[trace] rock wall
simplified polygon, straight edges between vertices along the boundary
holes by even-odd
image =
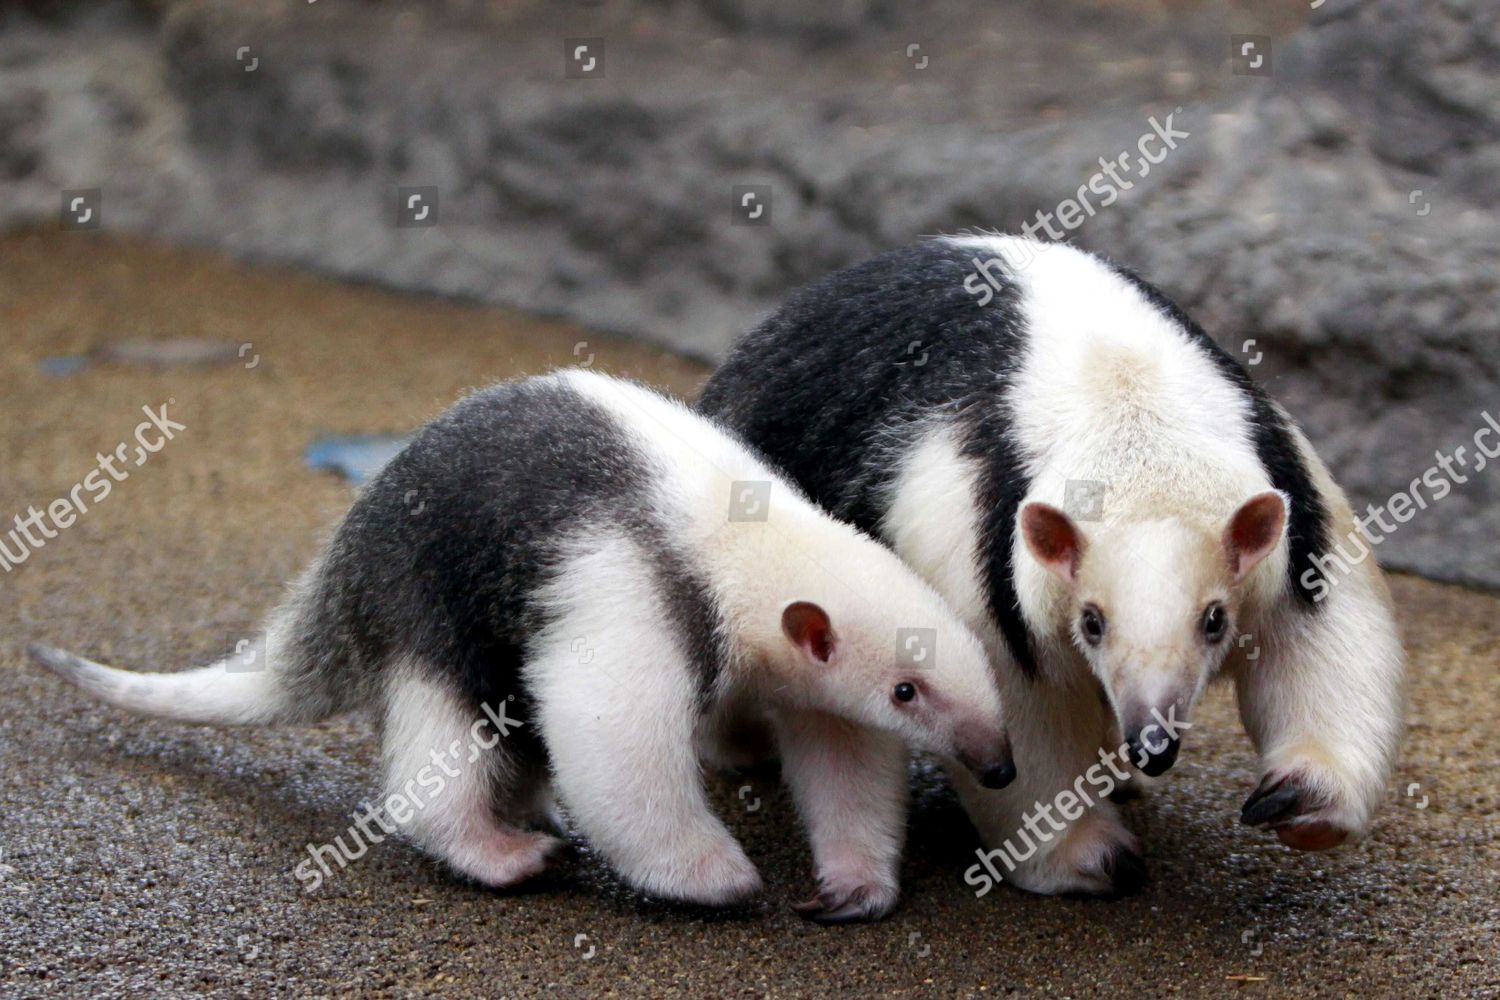
[[[1485,409],[1500,419],[1500,87],[1500,4],[1375,0],[1235,5],[1164,3],[1017,5],[838,3],[819,8],[773,0],[706,0],[698,3],[334,4],[294,3],[103,5],[55,22],[11,17],[0,35],[0,225],[58,221],[63,191],[100,191],[102,225],[407,289],[516,304],[713,357],[791,287],[871,253],[926,234],[970,228],[1017,229],[1046,211],[1056,232],[1144,272],[1172,293],[1286,402],[1359,504],[1383,502],[1463,445],[1470,472],[1380,546],[1382,560],[1436,576],[1500,585],[1500,471],[1474,470],[1473,439]],[[1139,142],[1170,117],[1175,146],[1147,170]]]

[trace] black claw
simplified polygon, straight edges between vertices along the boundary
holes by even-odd
[[[1106,877],[1110,879],[1113,893],[1117,895],[1132,895],[1141,891],[1148,879],[1147,868],[1143,858],[1134,851],[1122,845],[1115,848],[1104,858],[1101,866]]]
[[[863,907],[852,904],[848,904],[842,907],[824,910],[808,915],[809,919],[824,926],[834,926],[843,924],[861,922],[869,918]]]
[[[1274,782],[1267,776],[1242,806],[1241,819],[1242,824],[1256,826],[1287,818],[1297,813],[1302,805],[1303,795],[1301,788],[1292,782],[1280,779]]]
[[[889,911],[889,907],[881,907],[872,899],[868,888],[859,888],[847,893],[841,893],[825,890],[806,902],[794,905],[794,909],[804,917],[822,925],[833,925],[874,920],[881,918]]]

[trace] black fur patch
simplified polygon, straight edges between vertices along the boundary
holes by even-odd
[[[659,596],[665,606],[667,617],[678,625],[673,634],[678,648],[689,664],[698,671],[698,691],[700,706],[707,709],[730,653],[729,639],[710,581],[685,556],[674,549],[671,541],[661,530],[650,532],[657,536],[656,548],[652,550],[652,567]]]
[[[804,288],[742,340],[706,386],[698,408],[720,420],[788,474],[816,503],[877,538],[888,503],[885,493],[911,429],[937,414],[948,414],[959,424],[967,453],[983,459],[979,501],[986,512],[976,554],[987,581],[990,610],[1022,668],[1034,674],[1035,658],[1017,600],[1010,559],[1017,506],[1030,487],[1007,429],[1003,404],[1023,336],[1013,287],[1002,287],[984,308],[963,284],[974,269],[972,253],[943,242],[926,242],[877,256]]]
[[[500,385],[472,395],[429,424],[371,483],[354,505],[333,540],[303,619],[304,649],[324,659],[324,675],[346,679],[376,671],[394,656],[409,655],[441,672],[466,699],[495,706],[511,697],[509,714],[529,723],[537,714],[521,673],[528,638],[550,622],[536,595],[558,569],[566,543],[601,527],[625,532],[649,555],[658,593],[680,626],[678,641],[700,671],[704,697],[717,679],[725,647],[722,622],[710,591],[686,555],[672,549],[673,532],[648,501],[653,476],[660,474],[608,413],[570,388],[546,379]],[[530,723],[516,730],[505,746],[529,759],[545,759],[537,727]]]
[[[1288,521],[1288,586],[1306,610],[1318,610],[1317,582],[1323,579],[1323,571],[1317,558],[1325,554],[1330,543],[1329,512],[1281,412],[1233,356],[1221,348],[1203,329],[1159,289],[1125,267],[1110,263],[1111,267],[1134,286],[1156,308],[1191,336],[1212,360],[1222,375],[1243,394],[1250,406],[1256,454],[1273,485],[1291,499]]]

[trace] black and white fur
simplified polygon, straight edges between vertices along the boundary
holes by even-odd
[[[1207,335],[1160,292],[1130,273],[1076,249],[1003,236],[941,238],[877,257],[803,289],[744,339],[707,386],[700,406],[761,450],[829,511],[880,537],[936,587],[985,641],[998,667],[1021,779],[1002,792],[985,792],[960,773],[954,779],[983,838],[994,847],[1016,834],[1023,811],[1069,787],[1123,737],[1136,749],[1152,708],[1185,722],[1206,682],[1222,673],[1235,681],[1243,722],[1260,754],[1261,780],[1242,811],[1245,823],[1270,824],[1289,846],[1318,850],[1365,832],[1393,767],[1402,725],[1404,663],[1386,589],[1372,559],[1338,582],[1325,580],[1311,560],[1354,527],[1349,504],[1296,426]],[[1104,801],[1024,863],[1010,878],[1038,893],[1126,890],[1141,872],[1135,839]],[[1062,511],[1068,480],[1106,485],[1100,520],[1079,522]],[[1149,774],[1170,767],[1178,746],[1159,742],[1132,759]],[[976,271],[988,260],[993,285]]]
[[[632,884],[652,895],[704,904],[735,903],[759,889],[759,873],[707,803],[699,763],[717,745],[720,723],[749,704],[761,709],[777,735],[784,768],[813,845],[821,892],[805,908],[817,919],[878,917],[894,906],[905,819],[906,743],[960,756],[992,785],[1014,776],[997,693],[981,644],[934,592],[885,547],[828,516],[713,423],[641,386],[573,369],[477,392],[428,425],[358,498],[327,549],[251,651],[267,669],[229,671],[229,661],[182,673],[140,674],[114,670],[50,648],[32,648],[40,662],[102,699],[133,711],[213,725],[309,723],[371,701],[383,707],[386,787],[407,791],[437,751],[467,740],[485,704],[522,723],[410,820],[406,831],[427,851],[485,886],[507,886],[541,871],[561,841],[532,825],[547,822],[551,788],[584,837]],[[766,520],[730,519],[732,485],[771,482]],[[897,626],[936,629],[935,656],[916,667],[898,658]],[[892,693],[902,683],[916,688],[909,701]]]

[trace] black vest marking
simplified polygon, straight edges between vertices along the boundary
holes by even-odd
[[[549,609],[536,600],[537,590],[553,578],[569,541],[605,529],[626,532],[651,560],[652,580],[676,627],[676,640],[700,673],[700,693],[705,699],[715,684],[727,647],[721,615],[709,587],[688,556],[674,548],[671,526],[655,522],[648,496],[658,471],[608,412],[566,386],[537,380],[496,386],[468,397],[429,424],[367,487],[335,535],[304,620],[306,647],[360,672],[376,670],[393,656],[408,655],[431,665],[476,705],[511,698],[509,713],[527,722],[507,742],[507,749],[538,759],[543,755],[533,702],[521,674],[528,639],[549,623]]]
[[[1003,285],[984,308],[963,284],[974,270],[973,257],[989,254],[931,241],[889,252],[832,275],[793,294],[784,305],[743,339],[706,386],[698,408],[723,422],[788,474],[813,500],[838,517],[879,538],[897,461],[919,423],[941,414],[957,421],[966,453],[980,459],[979,505],[984,512],[976,556],[985,580],[990,611],[1023,671],[1034,676],[1037,663],[1016,595],[1011,559],[1016,510],[1029,488],[1020,454],[1006,428],[1005,400],[1023,339],[1014,286]]]
[[[1288,586],[1304,608],[1317,611],[1316,583],[1324,578],[1318,558],[1327,552],[1330,542],[1329,514],[1326,503],[1316,487],[1287,424],[1264,390],[1254,381],[1236,359],[1220,347],[1193,319],[1156,287],[1124,267],[1111,263],[1111,267],[1134,286],[1151,304],[1189,334],[1212,360],[1223,377],[1238,389],[1250,404],[1256,454],[1274,487],[1290,497],[1288,524]]]

